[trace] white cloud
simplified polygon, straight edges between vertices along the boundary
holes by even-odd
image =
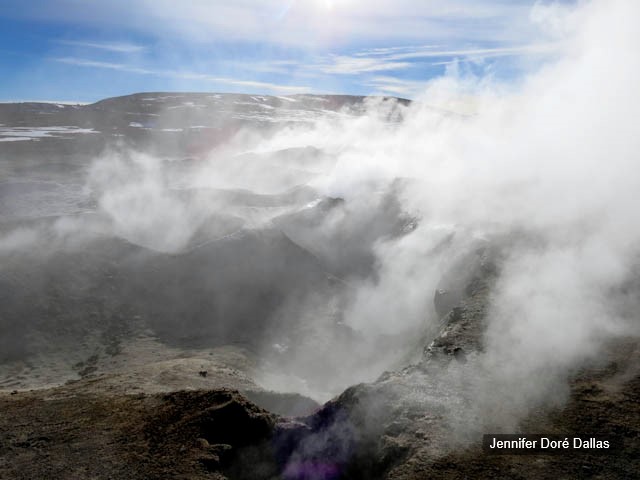
[[[440,45],[423,45],[421,46],[404,46],[384,47],[370,48],[362,50],[354,54],[354,56],[370,56],[385,55],[389,55],[401,52],[412,51],[423,49],[431,49],[443,47]]]
[[[72,46],[102,50],[120,53],[137,53],[146,50],[147,48],[143,46],[130,43],[110,42],[82,41],[78,40],[56,40],[56,43]]]
[[[389,76],[376,76],[364,82],[364,85],[374,88],[377,93],[396,96],[412,97],[423,91],[427,83],[425,82],[401,79]]]
[[[310,87],[305,86],[287,85],[268,82],[223,77],[200,73],[185,71],[152,69],[148,69],[125,64],[105,62],[71,57],[52,58],[53,61],[83,67],[96,68],[114,70],[143,75],[148,75],[165,77],[188,80],[197,80],[220,84],[232,85],[264,89],[268,91],[287,93],[305,93],[311,91]]]
[[[405,69],[411,66],[411,63],[407,62],[390,61],[386,59],[358,57],[354,56],[330,55],[324,62],[319,64],[310,66],[311,70],[317,70],[323,73],[330,74],[344,74],[349,75],[370,72],[384,71]]]
[[[530,11],[535,2],[510,2],[503,0],[356,0],[336,2],[332,8],[325,8],[322,2],[307,0],[288,2],[281,0],[240,0],[232,2],[217,0],[186,0],[182,2],[167,0],[114,0],[96,3],[90,9],[84,8],[79,0],[35,0],[3,15],[13,17],[66,22],[105,27],[116,25],[120,28],[154,35],[163,38],[173,38],[183,42],[221,40],[226,41],[243,40],[296,47],[338,47],[365,40],[388,45],[404,43],[474,43],[481,42],[508,43],[527,43],[539,27],[530,22]]]
[[[169,23],[169,28],[197,38],[219,37],[248,39],[293,46],[338,46],[365,39],[379,41],[385,44],[415,40],[421,43],[425,41],[471,41],[526,42],[530,29],[529,11],[534,2],[519,4],[498,0],[380,0],[336,2],[332,8],[323,7],[322,2],[303,0],[293,2],[254,0],[231,2],[195,0],[178,4],[169,0],[141,0],[140,4],[161,24]]]
[[[178,3],[167,0],[114,0],[100,3],[89,9],[79,8],[80,0],[34,0],[22,9],[4,15],[44,19],[107,29],[115,25],[131,38],[139,38],[138,34],[153,38],[146,47],[133,43],[87,39],[58,40],[65,46],[96,50],[94,56],[85,51],[57,53],[58,61],[85,67],[115,70],[136,74],[262,88],[269,91],[288,92],[310,91],[307,85],[338,91],[345,90],[345,82],[353,82],[350,76],[384,92],[407,96],[415,89],[412,85],[366,79],[367,75],[382,74],[399,77],[410,71],[413,78],[418,68],[449,63],[455,58],[480,63],[489,58],[512,57],[523,64],[532,63],[530,56],[543,56],[554,52],[557,30],[546,26],[560,14],[538,7],[532,11],[533,2],[511,2],[504,0],[368,0],[343,0],[328,8],[317,0],[239,0],[232,2],[212,0],[188,0]],[[101,57],[97,53],[150,53],[153,48],[154,55],[145,56],[144,62],[122,61]],[[184,71],[169,70],[161,63],[168,59],[174,66],[177,58],[185,59]]]
[[[350,75],[373,72],[401,70],[416,64],[416,60],[423,59],[461,57],[476,60],[487,58],[547,54],[553,53],[559,48],[558,44],[547,43],[486,48],[448,49],[438,48],[434,46],[374,48],[357,52],[352,55],[329,55],[316,64],[309,65],[308,69],[327,74],[339,74]],[[450,64],[451,60],[434,63],[436,64]]]
[[[519,45],[490,48],[445,49],[434,50],[432,49],[419,49],[412,51],[399,53],[395,53],[386,57],[389,60],[399,60],[440,57],[487,57],[508,56],[552,53],[559,48],[559,44],[549,43],[537,44]]]
[[[292,60],[279,60],[257,61],[250,61],[233,59],[223,62],[225,66],[234,69],[238,69],[246,71],[265,73],[284,74],[289,74],[294,70],[301,68],[303,66],[300,61]]]
[[[132,66],[118,63],[107,62],[69,57],[61,57],[52,59],[57,62],[78,66],[125,71],[130,73],[143,74],[147,74],[151,75],[160,73],[159,71],[155,71]]]

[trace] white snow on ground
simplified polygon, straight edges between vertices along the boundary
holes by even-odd
[[[38,138],[47,137],[64,138],[64,135],[71,134],[99,133],[93,129],[80,128],[75,126],[52,126],[50,127],[0,127],[0,136],[0,140],[5,141],[11,141],[1,138],[2,137],[31,139]]]
[[[30,137],[0,137],[0,142],[20,141],[28,141],[34,139]]]
[[[1,101],[0,100],[0,104],[5,104],[28,103],[34,103],[53,104],[58,106],[62,105],[63,107],[66,106],[76,107],[80,105],[89,105],[91,102],[67,101],[62,101],[56,100],[58,101],[46,100],[29,100],[19,99],[21,100]]]
[[[319,117],[318,112],[303,110],[287,110],[286,114],[278,114],[277,116],[267,113],[248,113],[232,112],[231,117],[235,119],[275,123],[292,122],[315,122]]]
[[[297,102],[297,100],[289,97],[279,96],[277,97],[279,99],[291,102]]]
[[[128,115],[141,116],[160,116],[159,114],[142,112],[124,112]]]
[[[207,108],[207,105],[199,104],[197,104],[193,102],[184,102],[180,105],[173,105],[166,108],[170,110],[181,108]]]
[[[271,110],[275,109],[276,108],[267,104],[257,103],[253,102],[249,102],[235,101],[234,104],[239,105],[247,105],[253,107],[259,107]]]
[[[149,127],[137,122],[129,122],[129,127],[137,128],[141,128],[147,130],[151,130],[167,132],[181,132],[185,130],[182,128],[161,128],[157,129]],[[191,128],[195,128],[193,127],[188,127]],[[201,128],[205,128],[207,127],[203,127]]]

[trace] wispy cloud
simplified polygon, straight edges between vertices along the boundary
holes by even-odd
[[[319,71],[326,74],[333,74],[350,75],[373,72],[398,70],[407,68],[413,65],[409,62],[403,62],[393,61],[387,58],[369,58],[362,56],[331,55],[321,63],[309,66],[311,69]]]
[[[437,58],[450,59],[437,64],[448,64],[453,58],[488,58],[552,53],[558,45],[548,43],[527,45],[505,46],[490,48],[444,48],[435,46],[375,48],[359,51],[351,55],[330,55],[321,62],[308,68],[328,74],[355,74],[406,69],[416,64],[422,59],[432,59]]]
[[[289,74],[294,70],[296,70],[303,66],[301,62],[296,60],[278,60],[256,61],[248,61],[244,60],[230,59],[223,62],[224,65],[234,69],[239,69],[245,71],[264,73],[283,74]]]
[[[102,50],[120,53],[134,53],[141,52],[147,49],[147,47],[131,43],[111,42],[83,41],[81,40],[55,40],[55,43],[72,46]]]
[[[285,93],[305,93],[311,90],[308,86],[285,85],[268,82],[223,77],[194,72],[166,69],[148,69],[120,63],[112,63],[72,57],[63,57],[51,59],[57,62],[83,67],[105,69],[113,70],[143,75],[148,75],[165,77],[188,80],[202,81],[214,83],[264,89],[269,91]]]
[[[516,56],[520,55],[541,54],[551,53],[557,49],[559,45],[552,43],[546,43],[542,44],[532,44],[524,45],[504,46],[492,48],[432,49],[430,48],[426,49],[422,48],[406,52],[394,53],[385,57],[388,60],[393,61],[426,58],[449,57],[479,57]]]
[[[399,46],[385,47],[369,48],[359,51],[353,55],[357,57],[368,56],[389,55],[396,54],[402,52],[422,50],[429,49],[441,48],[441,45],[423,45],[419,46]]]
[[[562,36],[547,34],[540,21],[532,22],[531,7],[535,0],[377,0],[333,2],[332,9],[319,0],[244,0],[233,2],[221,0],[190,0],[181,3],[170,0],[113,0],[95,3],[90,9],[77,9],[78,0],[40,0],[32,2],[4,0],[14,7],[4,9],[0,16],[31,22],[35,29],[47,27],[40,36],[49,45],[34,45],[28,41],[17,42],[24,53],[37,57],[55,47],[45,58],[58,57],[57,61],[82,67],[130,73],[129,78],[112,83],[108,74],[97,80],[109,85],[106,90],[144,90],[150,76],[157,77],[165,88],[208,88],[203,82],[242,86],[249,90],[291,92],[332,90],[347,93],[365,93],[368,86],[408,96],[412,85],[391,82],[392,78],[408,81],[440,74],[443,66],[455,61],[483,64],[485,59],[495,59],[496,69],[507,63],[509,76],[519,68],[524,69],[553,52],[554,46],[543,42],[562,40]],[[57,68],[58,85],[65,85],[68,74]],[[116,32],[107,37],[101,34],[81,33],[80,32]],[[4,43],[13,45],[9,35]],[[519,59],[534,55],[541,57]]]
[[[190,0],[186,2],[177,2],[170,0],[111,0],[107,2],[92,2],[92,8],[78,8],[78,0],[55,0],[26,2],[17,0],[4,0],[10,5],[7,9],[13,17],[67,22],[128,30],[164,38],[170,37],[180,42],[192,40],[215,40],[227,42],[237,40],[292,46],[336,47],[360,43],[362,39],[375,40],[382,44],[404,44],[468,42],[487,41],[502,43],[526,42],[532,32],[529,15],[534,0],[526,1],[487,0],[379,0],[335,2],[332,9],[319,1],[302,1],[290,2],[289,8],[283,9],[284,1],[246,0],[232,2],[220,0]]]
[[[445,48],[435,45],[386,47],[382,48],[371,48],[358,51],[349,55],[342,55],[330,54],[313,63],[308,65],[303,69],[329,75],[356,75],[379,72],[390,72],[404,70],[425,63],[429,65],[446,65],[459,60],[469,60],[476,62],[489,58],[512,56],[522,56],[552,53],[559,47],[555,44],[548,43],[544,44],[517,45],[483,48]],[[433,62],[434,58],[440,61]]]
[[[59,58],[53,58],[54,61],[77,66],[115,70],[123,71],[131,73],[142,74],[147,74],[151,75],[160,73],[158,71],[146,69],[124,64],[107,62],[84,59],[72,57],[61,57]]]
[[[401,79],[389,76],[375,76],[362,83],[366,86],[375,89],[376,93],[381,93],[390,95],[394,95],[410,97],[414,96],[423,90],[425,86],[425,82]]]

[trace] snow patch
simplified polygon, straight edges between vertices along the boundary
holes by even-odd
[[[60,135],[73,134],[100,133],[93,129],[82,128],[74,126],[53,126],[49,127],[0,127],[0,136],[3,137],[32,138],[51,137],[64,138]]]
[[[23,141],[38,140],[31,137],[0,137],[0,142],[6,142],[19,141]]]

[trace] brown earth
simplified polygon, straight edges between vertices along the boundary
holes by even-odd
[[[582,478],[615,479],[637,478],[640,467],[640,376],[619,371],[615,361],[605,368],[584,372],[573,381],[570,400],[564,408],[549,412],[534,412],[523,424],[525,431],[581,435],[592,432],[621,439],[624,447],[612,454],[492,456],[483,453],[479,444],[436,457],[430,456],[423,447],[430,442],[409,429],[397,431],[394,439],[388,424],[383,427],[386,445],[383,449],[371,448],[382,439],[377,437],[373,443],[358,442],[349,458],[344,458],[337,476],[279,476],[291,453],[321,422],[322,412],[296,423],[261,409],[234,390],[186,391],[154,395],[88,394],[90,378],[58,388],[0,395],[0,479],[57,479],[272,478],[352,478],[439,479],[492,478],[534,479],[549,478],[567,479]]]

